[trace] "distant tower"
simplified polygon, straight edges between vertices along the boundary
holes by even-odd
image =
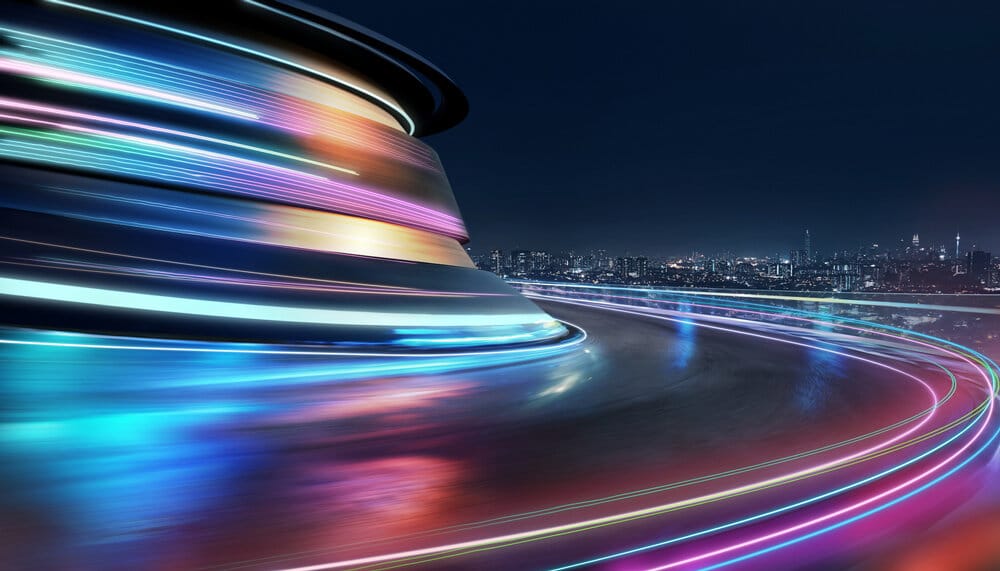
[[[498,275],[503,275],[505,269],[508,264],[506,263],[503,250],[496,249],[491,251],[489,259],[489,270]]]
[[[956,233],[955,244],[955,257],[957,260],[960,256],[960,235],[957,231]]]
[[[804,243],[805,261],[807,262],[812,260],[811,240],[810,231],[806,228],[804,238]]]
[[[912,238],[912,245],[914,248],[918,248],[920,242],[919,238],[919,234],[915,233]]]

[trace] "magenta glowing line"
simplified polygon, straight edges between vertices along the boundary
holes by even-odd
[[[834,518],[850,513],[910,487],[929,477],[946,467],[958,458],[975,443],[984,432],[992,419],[996,398],[990,398],[986,419],[980,425],[975,434],[956,451],[936,465],[900,484],[889,489],[843,508],[789,527],[745,541],[733,544],[726,547],[707,552],[691,557],[651,568],[650,571],[661,571],[701,561],[708,558],[720,555],[751,546],[814,526]]]
[[[809,527],[861,508],[904,489],[942,469],[961,455],[976,442],[986,429],[992,417],[996,398],[990,397],[986,416],[975,435],[960,449],[934,467],[895,487],[850,506],[793,526],[740,543],[653,568],[657,571],[698,562],[704,559],[747,547]],[[990,388],[988,392],[992,394],[992,384],[987,374],[967,357],[959,353],[915,339],[894,335],[875,330],[868,330],[841,324],[833,324],[835,326],[898,339],[933,349],[972,365],[974,370],[979,374]],[[682,320],[667,317],[649,312],[654,308],[637,308],[630,306],[634,310],[616,309],[620,306],[597,300],[581,303],[560,298],[533,293],[529,296],[576,305],[596,305],[610,310],[678,322]],[[772,315],[784,318],[815,323],[825,323],[817,320],[736,308],[731,308],[665,300],[653,300],[623,296],[602,295],[602,297],[680,304],[767,316]],[[704,316],[722,320],[733,319],[720,316]],[[696,323],[695,324],[714,329],[720,328]]]
[[[940,351],[963,361],[972,366],[985,376],[976,364],[962,354],[950,351],[939,346],[912,338],[903,337],[875,329],[866,329],[841,323],[831,323],[826,321],[778,313],[773,313],[734,307],[718,306],[684,301],[664,300],[656,300],[627,296],[584,293],[592,297],[602,297],[635,301],[662,303],[672,305],[681,305],[755,315],[765,317],[772,317],[776,316],[784,319],[804,322],[816,325],[831,325],[836,328],[846,329],[868,334],[872,334],[916,344],[935,351]],[[523,292],[528,297],[536,297],[558,302],[572,303],[556,296],[548,296],[531,292]],[[624,306],[634,310],[636,314],[649,315],[644,310],[656,311],[654,308],[646,308],[634,306]],[[725,316],[704,315],[700,317],[724,320],[736,320]],[[598,300],[589,300],[592,304],[608,305],[608,303]],[[678,322],[683,320],[663,318],[672,321]]]
[[[306,566],[286,568],[282,571],[316,571],[377,563],[400,559],[424,556],[512,542],[552,534],[572,531],[658,513],[670,508],[734,494],[834,467],[866,455],[877,452],[915,433],[928,423],[934,415],[935,409],[931,408],[929,413],[917,424],[900,434],[882,443],[838,459],[780,476],[710,494],[618,514],[527,531],[418,549]],[[932,405],[939,403],[938,394],[922,379],[890,365],[848,353],[781,338],[705,324],[694,323],[694,325],[823,351],[868,363],[900,374],[921,384],[931,397]],[[630,310],[611,308],[602,304],[602,308],[623,313],[635,314],[672,321],[678,320],[656,315],[642,314]],[[575,305],[593,306],[587,303],[580,303],[552,297],[547,299]],[[900,340],[911,341],[907,338],[897,336]]]
[[[375,219],[440,232],[457,239],[463,239],[465,235],[461,222],[454,216],[401,199],[382,194],[375,191],[304,172],[214,152],[141,137],[11,115],[0,115],[0,117],[96,136],[128,141],[239,164],[221,170],[215,162],[203,164],[216,172],[210,177],[222,183],[214,184],[237,194],[265,196],[280,201],[293,200],[351,214],[362,215]],[[254,179],[253,192],[248,191],[245,179],[222,173],[235,172]],[[198,179],[200,174],[182,167],[174,167],[175,172]],[[138,163],[136,173],[142,175],[150,170],[146,163]],[[170,156],[173,162],[183,162]],[[169,176],[169,171],[162,171]]]
[[[585,343],[589,336],[586,329],[564,320],[560,322],[573,328],[578,334],[551,344],[523,347],[504,347],[493,349],[488,348],[464,351],[439,351],[424,353],[407,353],[341,350],[337,351],[315,349],[311,347],[298,349],[276,349],[258,348],[249,343],[231,343],[224,347],[133,345],[117,343],[88,343],[43,341],[8,339],[0,338],[0,345],[93,349],[120,351],[157,352],[172,353],[194,353],[305,356],[344,357],[370,357],[384,359],[438,359],[444,357],[483,357],[513,355],[543,355],[570,350]],[[122,339],[116,337],[85,335],[89,338],[99,338]],[[77,334],[58,332],[62,335],[73,336]]]
[[[0,107],[15,109],[64,117],[85,120],[138,129],[208,142],[282,157],[288,159],[306,163],[357,176],[358,172],[354,170],[298,156],[217,138],[194,133],[161,127],[149,124],[123,120],[105,116],[79,112],[63,108],[34,104],[18,100],[0,97]],[[119,136],[109,132],[108,136]]]

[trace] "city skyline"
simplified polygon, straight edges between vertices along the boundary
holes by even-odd
[[[804,246],[803,233],[810,232],[810,250],[820,255],[829,256],[844,252],[854,252],[870,249],[874,244],[888,252],[911,244],[914,237],[920,237],[920,245],[925,248],[947,249],[949,257],[957,257],[960,249],[962,255],[971,250],[998,251],[990,243],[976,240],[973,236],[956,231],[948,237],[917,232],[887,240],[867,240],[857,238],[853,247],[836,248],[830,247],[821,235],[818,242],[817,235],[809,228],[798,231],[794,237],[790,237],[784,246],[769,250],[735,243],[728,247],[713,248],[695,246],[687,249],[666,247],[660,248],[636,243],[620,248],[615,248],[599,243],[593,246],[577,247],[554,247],[544,244],[521,241],[510,241],[508,245],[498,243],[487,244],[480,240],[471,240],[466,246],[467,250],[480,254],[497,249],[508,250],[540,250],[565,253],[577,253],[604,250],[618,255],[669,258],[686,257],[695,253],[708,256],[728,254],[738,257],[771,257],[777,254],[788,258],[789,250]],[[956,236],[961,236],[960,243],[956,245]]]
[[[962,248],[960,234],[956,233],[953,245],[921,240],[919,233],[889,245],[873,243],[852,251],[823,252],[813,247],[813,234],[808,228],[801,233],[799,245],[791,245],[787,252],[758,256],[740,255],[730,251],[711,253],[694,251],[684,254],[643,255],[600,248],[582,251],[514,248],[510,250],[492,249],[487,252],[468,251],[477,267],[508,279],[532,279],[545,281],[646,286],[849,292],[907,293],[994,293],[1000,290],[1000,262],[992,253],[972,243]]]

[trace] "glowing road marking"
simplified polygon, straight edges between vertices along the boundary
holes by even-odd
[[[931,419],[931,413],[916,426],[882,444],[840,459],[778,477],[767,479],[748,485],[740,486],[724,491],[652,507],[635,510],[619,514],[510,534],[399,552],[307,566],[288,568],[284,571],[308,571],[368,565],[378,563],[445,554],[451,552],[471,550],[482,547],[510,545],[527,540],[535,540],[572,532],[584,531],[617,522],[629,521],[666,512],[685,505],[696,505],[710,500],[714,500],[773,485],[842,464],[885,447],[914,433]],[[862,361],[897,372],[922,384],[931,395],[933,403],[937,401],[936,395],[932,389],[917,377],[888,365],[862,357],[825,348],[759,334],[703,324],[697,324],[700,326],[819,350]],[[452,553],[444,557],[456,556],[462,553]],[[638,313],[626,310],[615,310],[627,313]],[[428,562],[422,559],[411,563]]]
[[[390,569],[402,566],[425,563],[447,558],[455,557],[502,547],[507,547],[531,541],[564,535],[578,531],[584,531],[609,525],[615,522],[602,522],[595,525],[576,530],[561,529],[554,532],[547,532],[542,537],[526,538],[522,537],[511,541],[505,541],[500,545],[473,546],[453,549],[436,558],[424,559],[414,555],[400,557],[403,563],[399,565],[377,567],[381,569]],[[605,302],[581,302],[555,297],[548,297],[535,294],[534,297],[540,297],[558,302],[588,307],[595,303],[599,303],[602,309],[641,316],[678,322],[683,320],[669,318],[639,311],[633,311],[634,307],[609,304]],[[879,474],[874,478],[866,479],[829,494],[825,494],[819,498],[812,498],[788,507],[778,509],[773,513],[780,513],[799,506],[808,504],[859,486],[897,471],[917,461],[912,460]],[[759,515],[749,518],[692,534],[683,538],[690,539],[753,521],[764,517]],[[972,414],[985,407],[985,403],[962,418],[913,441],[914,443],[923,441],[933,435],[937,435],[969,418]],[[559,568],[557,569],[568,569],[619,557],[616,553],[611,555]],[[932,452],[942,448],[963,434],[970,428],[975,425],[973,420],[967,427],[944,443],[933,449]],[[703,324],[694,324],[703,327],[727,331],[729,329]],[[734,332],[767,339],[769,337],[753,333],[733,331]],[[629,554],[647,550],[648,546],[628,551]],[[631,521],[639,517],[629,517],[620,521]],[[980,369],[980,372],[989,384],[989,379]],[[952,354],[968,362],[972,363],[960,355]],[[931,451],[917,458],[922,459],[931,453]],[[668,540],[665,544],[673,543],[680,540]],[[877,457],[885,454],[885,452],[872,456]],[[982,416],[985,412],[980,412],[977,418]],[[992,399],[987,399],[988,402],[992,405]],[[789,481],[794,481],[801,478],[793,478]],[[296,568],[295,571],[309,568]],[[767,515],[774,515],[770,511]],[[409,561],[405,559],[416,559]],[[824,349],[818,347],[814,349]],[[793,344],[799,343],[789,342]]]
[[[862,300],[828,297],[790,296],[782,295],[681,290],[644,288],[633,288],[618,286],[590,285],[558,282],[530,282],[519,280],[509,280],[511,284],[538,285],[549,287],[559,287],[571,289],[600,289],[673,294],[683,296],[695,296],[764,299],[783,301],[790,301],[887,307],[911,308],[916,309],[950,311],[1000,315],[1000,309],[934,304],[892,302],[886,301]]]
[[[933,480],[897,498],[845,520],[810,533],[758,551],[703,568],[702,571],[707,571],[720,568],[755,557],[817,537],[863,519],[894,506],[923,492],[953,475],[989,449],[994,446],[1000,433],[999,428],[981,447],[960,463]]]
[[[975,416],[977,417],[957,434],[953,436],[945,442],[940,444],[932,450],[923,454],[918,458],[923,458],[940,449],[956,439],[976,425],[977,419],[982,418],[987,412],[986,408],[987,402],[992,409],[993,404],[992,393],[991,397],[961,418],[910,441],[904,445],[898,444],[892,449],[886,450],[877,455],[882,455],[891,451],[900,449],[943,433]],[[993,363],[984,357],[980,364],[986,368],[985,370],[964,356],[953,352],[936,345],[920,342],[904,337],[893,335],[878,331],[868,331],[887,337],[896,338],[921,345],[923,345],[956,357],[974,366],[981,376],[986,380],[988,385],[1000,387],[1000,383],[996,383],[996,373],[990,364],[995,367]],[[471,549],[460,553],[456,553],[457,549],[449,553],[438,552],[437,554],[442,556],[431,559],[422,558],[419,556],[414,556],[412,552],[391,554],[388,558],[380,558],[381,561],[395,560],[403,562],[399,565],[385,566],[379,568],[391,568],[404,565],[428,563],[440,559],[448,557],[458,556],[483,550],[481,549]],[[975,352],[948,341],[935,338],[921,334],[915,334],[921,337],[938,341],[968,352],[978,360],[981,355]],[[624,306],[630,308],[620,310],[625,313],[631,313],[643,316],[671,320],[665,317],[638,311],[631,311],[637,308],[629,306]],[[362,560],[354,560],[351,562],[337,562],[332,565],[336,567],[347,566],[357,564],[366,565]],[[331,568],[331,564],[322,564],[318,566],[311,566],[292,568],[297,570],[312,569],[320,569]],[[916,459],[911,459],[902,465],[908,466],[917,461]],[[898,465],[889,470],[889,472],[898,471],[902,467]],[[507,546],[514,545],[522,541],[512,541],[505,544]],[[983,424],[976,436],[981,434],[987,424]],[[903,332],[910,333],[897,328],[887,327],[886,328]],[[547,537],[554,537],[563,533],[553,533]],[[556,298],[555,301],[563,301],[569,303],[573,302]],[[877,327],[885,327],[875,324],[868,324],[866,325]],[[751,336],[768,337],[757,334],[750,333]],[[788,316],[781,314],[774,314],[780,317],[787,318]],[[707,326],[708,327],[718,329],[726,329],[721,327]],[[850,320],[859,323],[865,323],[858,320]],[[825,498],[832,494],[827,493],[823,497]],[[865,331],[858,328],[847,328],[854,329],[861,331]],[[489,549],[503,546],[486,547]],[[733,321],[741,321],[743,320],[729,319]],[[817,349],[825,349],[820,347],[813,347]],[[662,300],[648,300],[651,301],[664,301]],[[833,325],[836,327],[843,327],[839,325]],[[884,473],[883,475],[875,477],[884,477]],[[749,312],[752,313],[762,313],[760,312]],[[871,481],[871,478],[864,481]],[[718,317],[716,316],[706,316],[709,317]],[[822,316],[828,318],[831,316]],[[369,558],[364,561],[370,561]],[[974,442],[974,439],[969,443]]]
[[[993,375],[993,369],[1000,369],[993,360],[974,350],[945,339],[889,325],[871,322],[844,316],[817,313],[785,307],[761,304],[735,302],[729,306],[700,305],[683,300],[683,296],[688,294],[707,295],[715,295],[710,292],[692,292],[670,291],[669,293],[680,295],[682,300],[678,301],[655,298],[638,298],[626,296],[622,298],[675,305],[688,305],[763,315],[767,315],[816,323],[828,323],[837,328],[841,327],[888,337],[896,337],[879,331],[865,328],[873,328],[896,332],[903,335],[908,342],[917,342],[909,337],[918,337],[933,342],[917,344],[941,350],[935,343],[947,345],[961,352],[967,353],[982,361]],[[601,286],[592,286],[554,282],[524,282],[514,280],[510,283],[567,289],[581,288],[601,289]],[[614,286],[606,289],[654,293],[668,291],[638,288],[633,289]],[[761,294],[732,294],[747,297],[762,299],[784,299],[780,296],[773,296]],[[943,308],[954,309],[958,311],[974,312],[985,308],[948,306],[940,306]],[[930,307],[922,304],[894,303],[893,307],[912,308],[921,308]],[[857,324],[862,327],[849,327],[832,321]],[[815,319],[803,319],[794,317],[796,315],[811,316]],[[749,311],[747,307],[757,308],[769,311]],[[627,306],[634,309],[641,309],[641,307]],[[723,299],[715,303],[726,303]],[[532,295],[529,290],[525,295]]]
[[[929,469],[906,481],[880,493],[835,511],[793,526],[788,527],[777,532],[762,535],[751,540],[741,542],[719,549],[660,566],[655,567],[650,571],[661,571],[700,561],[704,559],[733,551],[811,527],[823,522],[857,510],[872,503],[906,489],[914,484],[926,479],[942,469],[959,457],[974,444],[978,437],[984,433],[992,416],[995,400],[991,398],[986,418],[987,422],[980,425],[979,429],[970,441],[966,443],[950,456]]]
[[[613,495],[603,498],[572,503],[536,511],[496,518],[475,523],[463,524],[398,536],[388,539],[359,542],[341,546],[342,548],[383,543],[394,540],[442,534],[446,532],[468,530],[529,519],[536,517],[617,501],[723,478],[736,474],[744,473],[825,452],[874,437],[909,423],[927,414],[930,410],[938,408],[952,398],[957,388],[957,378],[941,365],[934,364],[948,374],[952,382],[948,394],[929,408],[894,424],[857,437],[801,453],[745,467],[645,489]],[[788,507],[781,508],[749,518],[672,540],[653,546],[645,546],[629,550],[627,554],[636,553],[723,530],[773,515],[835,495],[835,493],[828,493]],[[923,436],[907,441],[868,458],[875,458],[911,446],[943,433],[971,417],[971,413]],[[556,568],[552,571],[570,569],[624,556],[622,553]],[[459,557],[468,553],[455,553],[429,560],[434,561],[446,558]],[[271,557],[253,560],[257,562],[276,558]],[[381,568],[390,569],[406,565],[396,565]],[[428,560],[419,560],[411,564],[422,564]],[[472,553],[486,549],[468,551]]]
[[[950,378],[952,383],[948,393],[940,400],[935,402],[932,406],[909,417],[887,426],[852,438],[803,452],[705,476],[701,476],[682,481],[659,485],[643,489],[620,493],[600,498],[580,501],[544,509],[487,520],[473,524],[467,524],[444,529],[467,529],[525,520],[537,517],[570,511],[637,497],[659,493],[730,476],[744,474],[764,468],[771,467],[794,460],[798,460],[854,444],[894,430],[921,418],[951,400],[957,388],[957,377],[939,364],[931,363],[943,370]]]
[[[734,522],[721,526],[702,531],[697,533],[653,544],[648,545],[622,552],[584,561],[574,564],[557,568],[558,569],[569,569],[585,565],[588,565],[648,550],[700,536],[705,534],[712,533],[731,527],[773,515],[780,512],[789,510],[802,505],[816,501],[834,494],[834,491],[815,498],[812,498],[806,502],[801,502],[782,507],[776,510]],[[932,452],[941,449],[947,444],[953,441],[968,430],[975,425],[973,421],[960,432],[945,442],[917,458],[924,458]],[[989,370],[991,375],[994,377],[992,381],[981,369],[977,369],[990,386],[996,386],[1000,391],[1000,383],[996,379],[996,373],[991,369]],[[695,562],[703,558],[703,555],[698,557],[686,559],[682,561],[673,563],[662,567],[657,567],[657,569],[664,569],[676,566]],[[668,300],[651,300],[643,298],[631,298],[625,297],[625,299],[647,301],[654,301],[671,304],[684,303]],[[647,308],[636,308],[640,311],[634,311],[620,310],[626,313],[632,313],[638,315],[654,316],[642,310]],[[846,489],[852,488],[871,481],[871,479],[867,479],[836,491],[838,493]],[[748,557],[741,557],[721,564],[715,565],[708,568],[715,568],[745,559]],[[568,300],[541,295],[537,295],[537,297],[547,298],[556,301],[577,304]],[[895,467],[891,471],[896,471],[907,465],[914,463],[917,459],[912,459],[903,464]],[[958,357],[970,364],[974,364],[970,360],[961,355],[958,355],[948,351],[944,351]],[[987,420],[981,426],[979,431],[976,436],[980,435],[988,424],[989,418],[987,414]],[[991,414],[994,401],[992,397],[987,399],[989,406],[989,411]],[[944,465],[950,460],[958,456],[962,452],[960,451],[947,460],[941,463],[939,467]],[[798,538],[785,543],[786,545],[798,542],[803,540],[803,538]],[[730,547],[725,550],[712,552],[712,555],[716,555],[723,551],[727,551],[736,548]],[[872,513],[885,509],[888,505],[876,509],[867,513]],[[970,447],[975,440],[975,436],[963,449]],[[735,310],[746,313],[762,313],[752,311],[742,310]],[[840,527],[839,523],[837,526],[832,526],[825,531],[828,531]],[[911,342],[915,342],[922,345],[929,345],[918,341],[910,340]],[[981,417],[988,412],[983,411],[977,416]],[[769,549],[756,553],[760,554],[774,549]],[[973,458],[968,458],[963,464],[968,463]],[[709,306],[703,306],[716,309],[723,309],[717,307]],[[774,533],[766,538],[773,538]],[[907,497],[916,493],[912,491]],[[590,302],[603,304],[606,302]],[[956,425],[958,421],[949,424]],[[846,327],[850,329],[861,329],[857,328]],[[879,332],[874,332],[883,335],[887,335]],[[951,345],[955,345],[954,343],[946,342]],[[757,542],[765,540],[760,538]],[[852,320],[850,321],[858,322],[858,320]],[[930,336],[920,335],[923,337],[928,337]],[[624,288],[614,288],[617,289],[626,289]],[[748,545],[745,543],[740,546]],[[841,328],[846,326],[837,326]],[[982,405],[976,408],[982,408]],[[678,320],[669,319],[675,321],[680,321]],[[954,472],[953,469],[949,474]],[[902,486],[908,485],[904,483]],[[807,313],[805,312],[797,312],[800,313]],[[705,316],[708,317],[715,317],[713,316]],[[606,307],[604,309],[611,309]],[[925,487],[920,489],[927,489]]]

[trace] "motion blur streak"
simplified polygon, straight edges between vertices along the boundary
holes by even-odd
[[[898,335],[882,332],[876,325],[867,332],[917,346],[917,351],[935,348],[939,354],[962,361],[976,369],[982,383],[984,400],[971,402],[960,417],[927,430],[923,422],[891,439],[849,456],[835,459],[776,477],[675,502],[607,516],[470,541],[325,564],[293,568],[297,571],[358,566],[397,560],[405,564],[428,563],[442,558],[468,554],[485,548],[494,549],[499,546],[520,544],[526,541],[584,531],[716,501],[803,480],[814,475],[858,466],[857,460],[869,461],[890,455],[899,459],[886,470],[866,474],[862,479],[802,500],[783,508],[774,509],[727,524],[684,536],[686,540],[747,523],[827,499],[898,474],[946,448],[975,427],[976,431],[955,452],[933,467],[913,478],[846,508],[832,511],[805,524],[799,524],[751,541],[745,541],[661,567],[668,568],[694,563],[706,558],[751,546],[765,540],[786,535],[849,512],[859,507],[890,497],[893,493],[913,487],[922,480],[961,458],[964,452],[979,441],[993,421],[993,406],[997,381],[995,365],[967,350],[963,353],[953,352],[943,340],[938,340],[940,346]],[[671,320],[691,319],[683,314],[669,313],[665,315],[655,308],[636,309],[600,299],[595,302],[574,300],[571,286],[537,284],[530,288],[530,295],[553,300],[568,295],[570,304],[596,305],[602,309]],[[695,325],[773,341],[804,345],[798,342],[753,332],[735,330],[705,323]],[[898,453],[945,435],[953,433],[930,449],[918,449],[909,456]],[[888,366],[858,356],[817,346],[811,348],[882,366]],[[733,313],[780,318],[785,315],[735,310]],[[621,556],[613,555],[580,563],[591,564]],[[708,321],[734,321],[733,317],[713,316]],[[904,446],[889,446],[904,438],[908,438]],[[630,555],[648,548],[637,548],[620,555]],[[918,429],[924,430],[918,438],[911,435]],[[711,306],[710,309],[727,310],[726,306]],[[814,317],[810,322],[814,325],[823,323]],[[658,547],[678,541],[659,542]],[[902,370],[889,368],[906,376]],[[857,326],[844,328],[857,331]],[[560,295],[553,298],[552,291]]]
[[[8,184],[0,197],[3,249],[0,253],[0,299],[5,324],[38,329],[209,340],[413,350],[557,343],[574,335],[496,277],[476,270],[461,244],[469,238],[436,152],[413,136],[446,129],[463,119],[466,98],[442,72],[412,53],[345,21],[284,3],[223,1],[194,13],[168,2],[77,2],[12,3],[0,28],[0,75],[5,87],[0,103],[0,172]]]
[[[43,390],[106,400],[128,387],[131,414],[158,415],[164,425],[215,426],[299,427],[276,442],[251,434],[223,438],[243,451],[230,458],[282,466],[281,483],[258,476],[228,492],[230,474],[246,477],[247,469],[195,460],[187,450],[183,463],[218,474],[199,484],[158,484],[163,490],[223,496],[197,511],[217,533],[182,532],[187,564],[293,569],[374,568],[440,564],[444,557],[475,568],[485,555],[515,567],[570,568],[629,559],[636,567],[701,567],[731,562],[767,569],[830,556],[833,545],[864,548],[871,540],[956,507],[907,500],[945,487],[951,493],[993,474],[985,461],[995,450],[997,365],[986,355],[939,337],[794,306],[746,307],[747,302],[701,296],[695,305],[688,296],[614,288],[600,292],[553,284],[519,284],[557,317],[575,320],[592,335],[559,345],[441,354],[321,351],[314,348],[128,339],[77,334],[8,332],[2,350],[5,379],[32,375],[42,381],[17,401],[35,401]],[[58,407],[27,407],[18,419],[7,418],[9,453],[65,442],[70,417]],[[784,412],[777,417],[759,400],[762,416],[745,410],[742,401],[761,390],[749,376],[701,368],[702,354],[713,361],[742,345],[749,347],[740,364],[772,367],[767,376],[789,376],[789,385],[767,391]],[[177,553],[172,538],[154,529],[126,533],[117,525],[86,532],[84,544],[117,546],[114,552],[145,553],[161,567],[160,551]],[[277,538],[232,552],[217,535],[223,512],[206,506],[232,505],[272,516],[233,533]],[[618,441],[622,449],[558,447],[546,436],[565,422],[596,438],[618,423],[639,433]],[[636,386],[656,404],[691,391],[695,409],[676,408],[665,418],[613,403]],[[479,471],[481,445],[502,455],[502,469],[491,478],[467,480],[438,462],[450,457],[469,475]],[[59,363],[73,362],[103,371],[100,386],[74,386]],[[280,449],[337,444],[351,458],[331,463]],[[685,364],[663,367],[662,353],[681,350],[693,338],[700,339]],[[198,389],[199,399],[185,405],[163,401],[170,388]],[[828,395],[802,409],[795,395],[817,383]],[[634,332],[641,337],[625,366],[615,347]],[[191,516],[159,510],[146,516],[180,525]],[[85,514],[99,498],[77,489],[74,501]],[[690,430],[723,438],[689,448]],[[359,498],[383,493],[387,481],[395,492],[373,505]],[[491,431],[460,436],[472,418]],[[820,376],[803,375],[802,358],[819,366]],[[420,464],[410,479],[394,467]],[[857,530],[823,544],[821,538],[853,528]],[[91,450],[95,458],[116,458],[118,452]],[[6,385],[6,393],[19,396],[28,386]],[[293,537],[277,529],[298,520]],[[482,505],[481,494],[509,498]],[[402,509],[414,514],[405,525],[396,516]],[[587,541],[558,541],[568,534],[586,536]],[[418,461],[409,451],[430,446]],[[585,460],[591,469],[564,471]],[[700,378],[690,389],[676,379]],[[740,427],[719,432],[718,422]],[[346,433],[326,432],[331,422]],[[397,414],[406,422],[383,424]],[[524,474],[523,462],[540,467]],[[316,492],[333,503],[316,503]],[[809,544],[807,557],[794,548]],[[380,449],[390,441],[406,445]]]
[[[6,182],[0,200],[0,560],[9,568],[374,570],[409,567],[569,569],[583,567],[673,569],[833,567],[912,561],[901,541],[920,537],[939,568],[959,569],[983,537],[954,538],[933,524],[938,520],[979,521],[968,505],[1000,506],[993,483],[997,477],[1000,310],[971,298],[860,299],[502,281],[474,268],[463,246],[468,236],[436,153],[417,138],[457,125],[468,111],[464,96],[445,74],[414,53],[351,23],[289,0],[217,0],[192,13],[172,1],[11,3],[0,31],[0,173]]]

